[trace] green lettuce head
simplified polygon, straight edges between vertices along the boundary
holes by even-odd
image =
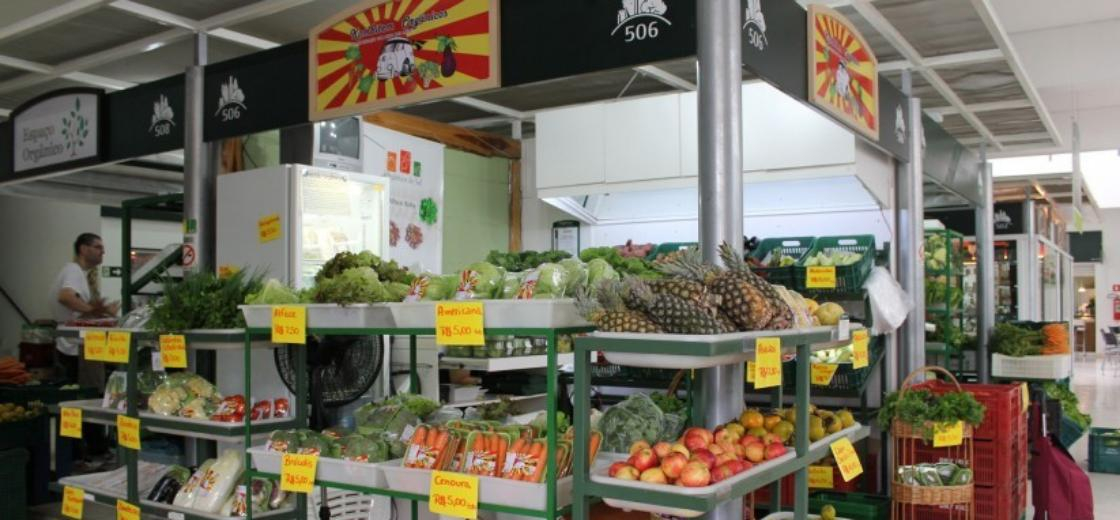
[[[485,262],[477,262],[469,265],[460,273],[459,282],[455,299],[486,299],[499,297],[504,275],[504,270],[492,264]]]

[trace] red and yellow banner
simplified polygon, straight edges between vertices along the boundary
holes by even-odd
[[[497,0],[372,0],[363,6],[340,13],[312,30],[309,42],[309,95],[310,119],[314,121],[379,110],[403,104],[499,87],[499,32]]]
[[[880,127],[879,114],[878,62],[871,48],[863,37],[843,15],[832,9],[811,3],[808,12],[808,53],[809,101],[871,139],[878,140]]]

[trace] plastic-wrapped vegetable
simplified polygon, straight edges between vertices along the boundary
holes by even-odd
[[[389,448],[387,443],[381,440],[371,438],[358,434],[352,434],[340,440],[339,444],[341,447],[341,457],[346,460],[361,462],[379,462],[388,460]]]
[[[316,434],[304,439],[301,443],[298,453],[305,454],[310,454],[328,456],[331,454],[333,442],[330,437],[322,435]]]
[[[123,371],[114,371],[108,378],[105,389],[102,402],[102,407],[124,411],[127,407],[127,374]]]
[[[237,499],[236,494],[230,496],[225,500],[217,511],[218,516],[236,516],[235,509],[237,506]]]
[[[663,441],[671,441],[677,438],[682,432],[687,421],[687,417],[679,413],[664,413],[662,424],[662,431],[658,440]]]
[[[359,408],[354,414],[358,433],[367,434],[382,432],[399,435],[409,426],[415,426],[420,424],[420,418],[408,410],[405,406],[397,405],[389,405],[379,406],[371,403]]]
[[[558,264],[552,263],[543,263],[535,269],[526,272],[517,295],[517,299],[544,299],[563,298],[567,292],[570,279],[570,274],[565,268]]]
[[[275,484],[272,488],[271,494],[268,500],[268,509],[278,509],[282,507],[289,495],[288,493],[282,490],[280,484]]]
[[[959,468],[952,476],[946,484],[954,486],[967,484],[973,482],[973,470],[969,468]]]
[[[579,260],[574,258],[566,258],[557,263],[567,272],[567,276],[564,282],[565,284],[564,294],[574,295],[578,289],[586,283],[588,276],[587,268],[585,264]]]
[[[929,464],[921,464],[917,466],[917,475],[920,485],[925,486],[942,486],[941,478],[935,465]]]
[[[269,500],[273,493],[274,484],[271,480],[254,478],[251,483],[252,487],[252,491],[250,499],[254,511],[264,511],[270,509],[269,504]]]
[[[151,412],[166,416],[176,415],[180,409],[184,396],[185,398],[186,392],[180,388],[163,385],[155,389],[148,399],[148,408]]]
[[[336,441],[345,437],[353,433],[352,429],[341,426],[335,426],[323,430],[322,435],[326,436]]]
[[[504,270],[487,262],[476,262],[469,265],[460,273],[458,286],[454,298],[458,300],[481,299],[487,299],[494,298],[499,293],[504,275]]]
[[[604,436],[604,450],[618,452],[626,452],[632,443],[639,440],[645,440],[652,443],[661,438],[664,418],[664,414],[646,394],[633,394],[623,401],[607,410],[599,421],[598,425]]]
[[[278,430],[271,433],[267,446],[268,450],[287,453],[294,453],[298,452],[300,445],[300,437],[294,430]]]
[[[187,507],[191,505],[197,493],[202,480],[216,461],[216,459],[209,459],[202,463],[190,478],[180,489],[173,501],[173,505]]]
[[[897,481],[902,484],[913,486],[917,486],[920,485],[917,469],[913,466],[900,466],[897,470]]]
[[[503,277],[501,290],[501,294],[497,296],[501,299],[513,299],[517,297],[522,284],[525,273],[515,272],[507,272]]]
[[[607,261],[602,258],[595,258],[586,264],[587,274],[586,287],[596,287],[601,280],[619,280],[619,275]]]
[[[240,451],[230,449],[224,451],[209,469],[199,484],[198,489],[189,507],[211,513],[218,511],[240,479],[244,464]]]
[[[165,474],[156,484],[149,493],[148,499],[157,502],[170,504],[178,492],[191,476],[190,470],[182,466],[176,465],[172,465]]]
[[[942,462],[934,465],[937,471],[942,484],[947,485],[951,481],[953,476],[960,468],[958,465],[948,462]]]
[[[213,402],[203,397],[196,397],[183,404],[179,411],[179,415],[184,418],[201,419],[208,419],[214,408]]]

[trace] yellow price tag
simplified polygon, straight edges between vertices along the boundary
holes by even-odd
[[[837,285],[836,276],[836,270],[835,266],[812,266],[807,268],[806,287],[810,289],[835,289]]]
[[[775,387],[782,384],[780,338],[758,338],[755,344],[755,361],[756,365],[755,384],[756,389]]]
[[[295,344],[306,345],[306,307],[297,305],[292,306],[276,306],[272,308],[272,317],[271,321],[272,329],[271,342],[276,343]]]
[[[840,365],[823,363],[815,363],[811,365],[811,384],[819,386],[828,386],[831,382]]]
[[[863,473],[863,469],[858,456],[851,442],[846,436],[829,445],[845,483],[848,482]]]
[[[1028,384],[1024,382],[1025,383],[1021,383],[1021,395],[1023,413],[1030,409],[1030,397]]]
[[[834,489],[834,470],[832,466],[820,466],[812,465],[808,467],[808,484],[809,488],[820,489]]]
[[[258,221],[258,235],[259,243],[267,243],[275,240],[279,238],[281,234],[281,227],[280,216],[275,213],[260,218]]]
[[[852,332],[853,346],[853,368],[858,369],[869,366],[869,353],[868,349],[869,339],[867,329],[861,329]]]
[[[106,357],[107,341],[107,336],[105,331],[91,331],[85,331],[83,335],[84,354],[86,361],[104,361]]]
[[[129,448],[135,450],[140,450],[140,422],[138,418],[133,418],[123,415],[118,415],[116,423],[118,430],[118,444],[123,447]]]
[[[118,499],[117,501],[116,514],[116,520],[140,520],[140,508],[124,500]]]
[[[484,327],[484,311],[482,302],[437,302],[435,319],[436,335],[436,344],[441,345],[468,346],[485,346]]]
[[[64,407],[60,409],[59,435],[63,437],[68,437],[78,439],[82,439],[82,410],[77,408],[70,408]]]
[[[434,514],[473,520],[477,518],[478,508],[479,485],[478,476],[450,472],[433,471],[431,477],[429,503],[429,511]]]
[[[747,382],[752,384],[755,380],[756,370],[756,365],[754,361],[749,361],[747,364],[745,377]]]
[[[82,489],[69,486],[65,486],[64,491],[61,512],[63,516],[77,520],[81,520],[83,515],[84,501],[84,492]]]
[[[962,445],[963,439],[963,421],[958,421],[951,424],[941,424],[936,426],[933,439],[934,448],[950,447]]]
[[[104,361],[113,363],[126,364],[129,362],[129,356],[131,348],[131,333],[127,331],[110,331],[107,335],[105,357]]]
[[[304,493],[311,493],[313,489],[317,467],[318,455],[304,454],[293,454],[289,453],[283,455],[281,467],[281,490],[286,491]]]
[[[159,339],[160,349],[160,358],[164,368],[187,368],[187,360],[185,336],[181,335],[161,335]]]

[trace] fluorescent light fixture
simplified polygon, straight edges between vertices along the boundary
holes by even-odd
[[[1072,154],[1058,154],[1056,155],[1043,155],[996,159],[990,161],[993,172],[993,177],[1022,176],[1061,173],[1068,173],[1072,171]]]

